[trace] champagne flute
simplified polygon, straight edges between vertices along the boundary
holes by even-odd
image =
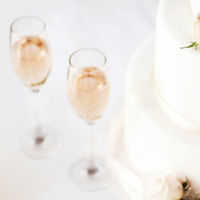
[[[96,121],[101,118],[106,108],[109,98],[110,89],[110,85],[108,79],[108,70],[106,66],[106,58],[104,54],[100,51],[96,49],[89,48],[86,48],[75,51],[70,57],[69,60],[69,64],[67,76],[67,93],[69,101],[71,105],[79,117],[80,117],[87,123],[90,128],[91,135],[90,136],[90,154],[85,158],[81,159],[73,164],[70,170],[70,174],[73,180],[82,188],[88,190],[99,190],[108,187],[112,184],[113,180],[113,176],[111,171],[107,163],[102,159],[96,158],[94,155],[94,133],[92,129],[93,126]]]
[[[34,126],[25,132],[22,136],[20,141],[23,151],[29,156],[33,158],[44,158],[50,156],[58,151],[61,145],[59,135],[51,127],[42,125],[38,112],[37,112],[39,100],[39,92],[41,87],[46,81],[50,72],[52,64],[52,60],[50,48],[47,39],[46,26],[42,19],[32,16],[26,16],[17,19],[11,24],[10,31],[10,51],[12,64],[14,71],[24,86],[28,87],[32,94],[33,102],[33,108]]]

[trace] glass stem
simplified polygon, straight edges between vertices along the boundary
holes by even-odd
[[[40,115],[41,114],[37,111],[40,110],[40,103],[39,90],[33,90],[31,91],[32,95],[31,94],[32,98],[31,97],[32,104],[32,115],[33,121],[34,133],[33,138],[36,146],[40,146],[43,143],[44,139],[44,135],[42,133],[42,125]]]
[[[94,161],[95,147],[95,134],[93,130],[93,125],[94,127],[93,123],[88,123],[89,129],[90,129],[89,132],[90,130],[89,135],[89,156],[88,156],[90,161],[93,162]]]
[[[40,106],[39,105],[40,101],[39,103],[39,91],[35,92],[37,91],[31,91],[32,95],[31,94],[32,98],[31,97],[32,105],[32,117],[34,126],[39,126],[37,125],[41,124],[40,116],[39,115],[38,110]]]

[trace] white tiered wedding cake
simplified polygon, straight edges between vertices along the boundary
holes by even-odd
[[[200,85],[200,51],[199,47],[200,29],[200,20],[198,12],[200,12],[200,0],[161,0],[157,17],[157,28],[154,48],[154,42],[152,37],[147,40],[136,53],[131,61],[128,73],[126,89],[124,131],[122,148],[120,149],[121,157],[114,155],[119,176],[127,189],[131,193],[140,195],[141,199],[164,200],[196,200],[200,199],[200,95],[199,91]],[[155,47],[155,56],[152,52]],[[119,144],[122,144],[121,139]]]
[[[195,130],[200,130],[200,97],[199,93],[200,77],[200,53],[197,48],[195,52],[195,43],[191,43],[194,48],[180,49],[180,47],[184,46],[192,41],[193,42],[199,42],[200,34],[200,0],[168,0],[161,2],[158,14],[157,20],[156,43],[156,50],[154,66],[154,70],[153,72],[157,95],[162,103],[176,122],[181,123],[184,127]]]

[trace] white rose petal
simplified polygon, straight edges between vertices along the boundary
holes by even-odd
[[[183,190],[181,182],[179,181],[177,177],[171,174],[167,174],[169,175],[165,175],[154,177],[148,177],[144,179],[143,184],[143,196],[144,200],[178,200],[182,198],[183,194]]]
[[[193,25],[192,33],[194,41],[198,44],[200,44],[200,17],[197,17],[197,19],[193,24]]]
[[[182,198],[183,194],[183,189],[182,185],[179,180],[178,180],[176,176],[170,175],[169,174],[166,178],[166,183],[168,186],[168,192],[166,200],[178,200]]]

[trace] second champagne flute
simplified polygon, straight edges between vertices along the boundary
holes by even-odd
[[[47,41],[46,29],[46,25],[40,18],[31,16],[27,16],[16,19],[11,25],[10,30],[10,50],[12,63],[14,71],[24,85],[29,88],[32,94],[33,102],[33,114],[35,125],[28,130],[23,134],[20,141],[22,146],[23,151],[29,156],[33,158],[42,158],[50,156],[58,151],[60,147],[61,143],[59,134],[54,130],[48,126],[44,126],[41,121],[38,112],[37,112],[39,100],[38,97],[41,86],[45,83],[47,79],[51,69],[52,63],[52,59],[49,45]]]
[[[91,133],[90,138],[90,155],[87,157],[79,160],[72,165],[70,172],[72,179],[82,188],[88,190],[99,190],[108,187],[112,184],[113,180],[113,176],[111,171],[106,161],[102,159],[97,158],[94,154],[94,132],[92,128],[95,122],[102,117],[106,108],[108,103],[110,90],[110,86],[108,78],[108,70],[106,64],[106,58],[104,54],[100,51],[96,49],[88,48],[78,50],[71,55],[69,59],[69,66],[67,76],[67,92],[69,101],[72,106],[77,114],[88,124]]]

